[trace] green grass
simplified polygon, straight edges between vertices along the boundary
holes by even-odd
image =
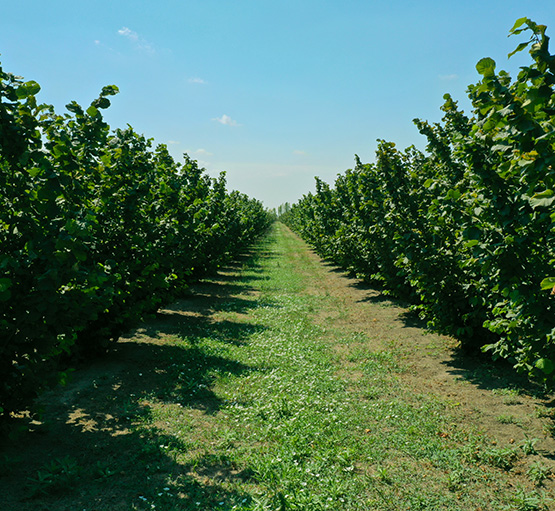
[[[180,389],[192,396],[208,386],[220,403],[217,413],[192,427],[186,406],[151,400],[147,417],[139,427],[147,431],[160,422],[168,441],[160,448],[178,464],[191,466],[196,476],[210,485],[215,481],[227,492],[220,495],[208,491],[195,497],[176,498],[189,483],[186,477],[166,480],[167,491],[145,495],[146,502],[160,509],[178,509],[187,502],[187,509],[283,510],[460,509],[522,509],[522,502],[541,510],[544,503],[540,494],[507,486],[511,469],[523,455],[518,449],[493,447],[487,437],[463,428],[450,413],[450,404],[411,392],[398,384],[396,375],[403,370],[394,352],[352,352],[349,359],[363,375],[357,380],[338,376],[338,360],[330,346],[339,333],[314,325],[310,312],[333,306],[333,298],[304,294],[307,259],[303,259],[298,240],[277,230],[264,246],[266,256],[253,259],[243,267],[243,277],[261,269],[266,278],[256,282],[259,294],[244,320],[259,327],[249,333],[236,326],[242,334],[241,342],[231,343],[208,331],[205,338],[177,338],[174,344],[191,353],[194,360],[221,357],[249,370],[231,371],[223,364],[212,363],[197,376],[194,365],[181,368],[177,380],[183,383]],[[219,314],[219,319],[240,325],[232,300]],[[531,476],[538,482],[546,475],[537,467]]]
[[[81,492],[101,492],[103,485],[126,496],[124,509],[282,511],[361,510],[544,510],[550,501],[541,486],[551,472],[536,462],[520,477],[513,468],[525,464],[534,450],[509,446],[498,446],[463,421],[455,405],[427,395],[416,394],[402,385],[403,363],[395,349],[374,351],[365,348],[366,334],[315,324],[314,311],[332,311],[338,306],[334,296],[305,292],[318,283],[317,272],[302,243],[279,225],[227,283],[232,293],[216,305],[211,305],[206,315],[164,330],[164,352],[151,375],[139,367],[137,378],[151,378],[123,399],[112,398],[113,413],[129,432],[118,443],[119,455],[94,468],[50,466],[43,469],[43,480],[33,482],[36,493],[47,493],[86,473],[95,480],[96,487]],[[117,486],[119,474],[140,468],[140,480],[129,494]],[[162,338],[162,331],[146,326],[141,338]],[[337,355],[336,344],[348,350],[344,356]]]

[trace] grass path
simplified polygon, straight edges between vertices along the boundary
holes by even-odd
[[[29,429],[4,446],[4,462],[0,475],[0,508],[8,510],[276,510],[533,510],[553,507],[551,412],[544,401],[531,397],[501,376],[489,375],[488,388],[478,366],[459,365],[457,371],[445,363],[448,340],[428,333],[379,293],[357,285],[317,259],[296,236],[279,224],[252,255],[196,287],[192,296],[159,312],[158,316],[122,340],[110,359],[76,371],[73,383],[48,393],[42,399],[41,419],[26,423]]]

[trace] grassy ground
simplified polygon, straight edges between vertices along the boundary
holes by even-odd
[[[110,359],[76,371],[73,383],[43,395],[41,420],[19,419],[29,431],[17,434],[3,447],[3,465],[0,469],[0,508],[10,510],[276,510],[537,510],[553,507],[552,409],[509,378],[497,375],[497,384],[485,389],[483,369],[462,364],[447,369],[440,382],[431,362],[447,350],[448,340],[429,334],[378,293],[360,288],[318,260],[297,237],[278,224],[270,236],[248,257],[195,288],[191,297],[161,311],[156,318],[122,340]],[[487,413],[498,405],[493,419]]]

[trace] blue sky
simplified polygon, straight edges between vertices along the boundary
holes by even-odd
[[[167,145],[178,161],[185,151],[213,176],[226,170],[228,185],[262,201],[268,208],[295,201],[314,188],[314,175],[332,183],[337,174],[353,166],[355,153],[365,162],[373,161],[378,138],[395,142],[401,149],[413,144],[422,149],[426,142],[411,122],[415,117],[438,122],[444,93],[449,92],[467,112],[466,86],[479,80],[474,64],[487,55],[514,76],[519,66],[528,64],[527,54],[506,57],[524,37],[506,37],[516,19],[525,16],[548,26],[548,35],[555,36],[555,1],[551,0],[382,1],[360,0],[141,0],[51,1],[23,0],[3,4],[0,19],[0,60],[4,70],[40,82],[40,101],[54,105],[60,114],[72,99],[87,106],[105,85],[114,84],[121,89],[104,115],[113,128],[132,125],[136,131]]]

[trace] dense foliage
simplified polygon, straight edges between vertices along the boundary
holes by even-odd
[[[332,188],[317,178],[315,194],[307,194],[280,218],[304,237],[320,254],[333,260],[365,279],[379,282],[396,295],[410,300],[435,329],[458,337],[465,346],[478,347],[511,361],[518,370],[540,378],[553,380],[555,373],[555,212],[555,56],[549,54],[546,27],[523,17],[515,23],[510,34],[531,33],[530,41],[521,43],[513,53],[530,47],[531,65],[522,68],[514,82],[504,70],[496,73],[494,60],[484,58],[476,65],[482,80],[468,89],[473,108],[471,119],[463,114],[449,95],[445,96],[442,123],[432,124],[415,119],[415,124],[428,141],[426,154],[412,148],[399,152],[392,143],[380,142],[375,163],[362,164],[357,157],[357,166],[340,176]]]
[[[189,158],[183,165],[175,162],[163,144],[153,149],[151,142],[130,128],[112,131],[103,119],[101,111],[110,105],[109,97],[117,93],[116,86],[105,87],[98,98],[86,110],[74,102],[67,105],[68,114],[58,115],[51,106],[37,103],[38,84],[4,72],[0,66],[0,416],[16,409],[47,383],[62,377],[60,361],[102,351],[135,321],[183,292],[188,283],[214,269],[236,254],[265,230],[271,219],[260,203],[237,192],[227,192],[225,178],[212,179]]]

